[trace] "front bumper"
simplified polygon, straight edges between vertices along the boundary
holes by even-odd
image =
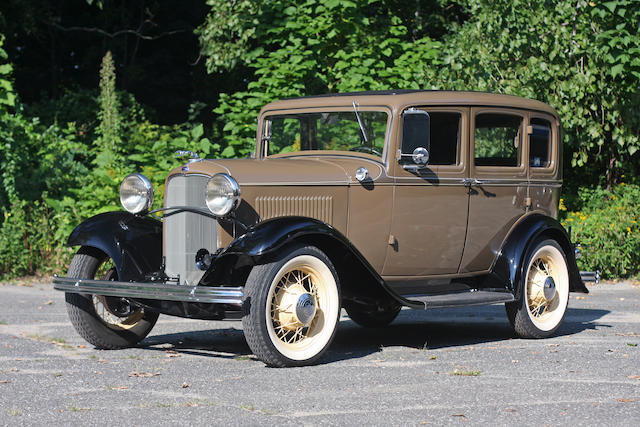
[[[70,278],[54,276],[53,281],[56,290],[72,293],[91,294],[129,298],[190,302],[195,303],[212,303],[242,305],[244,294],[243,287],[232,287],[184,286],[175,284],[157,283],[125,282],[97,280]]]

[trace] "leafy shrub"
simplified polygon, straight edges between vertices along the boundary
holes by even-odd
[[[72,251],[64,245],[67,236],[63,236],[59,231],[59,217],[55,217],[54,213],[45,203],[38,201],[33,202],[17,201],[8,209],[3,209],[3,221],[0,227],[0,278],[8,278],[30,274],[59,271],[68,263]]]
[[[602,189],[581,189],[578,193],[578,199],[582,201],[583,205],[579,211],[564,211],[562,222],[565,227],[571,227],[574,241],[579,242],[582,246],[582,255],[578,260],[579,267],[584,270],[600,270],[604,278],[621,278],[637,276],[640,272],[640,227],[638,223],[640,219],[640,185],[622,183],[609,191]]]

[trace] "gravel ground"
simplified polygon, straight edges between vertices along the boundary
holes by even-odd
[[[591,285],[589,295],[572,294],[566,319],[557,337],[544,340],[523,340],[514,338],[502,306],[423,311],[404,310],[387,329],[362,329],[343,315],[335,342],[318,366],[272,370],[253,358],[245,342],[239,321],[206,322],[162,316],[150,336],[135,348],[117,351],[98,351],[78,337],[67,318],[63,294],[52,290],[49,284],[25,286],[0,285],[0,425],[192,425],[196,424],[219,425],[358,425],[484,424],[513,425],[640,425],[640,288],[629,283]]]

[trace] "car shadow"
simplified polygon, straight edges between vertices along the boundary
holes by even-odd
[[[362,328],[345,316],[342,317],[335,339],[326,355],[319,362],[325,364],[344,360],[361,358],[381,351],[386,347],[401,347],[424,350],[432,350],[506,341],[517,339],[508,321],[502,305],[425,310],[403,310],[389,326],[382,328]],[[249,357],[253,359],[252,353],[244,339],[243,330],[234,328],[203,330],[149,336],[138,346],[145,349],[166,352],[167,350],[182,354],[214,358],[233,359]],[[564,336],[571,335],[587,330],[612,327],[597,321],[610,311],[598,309],[569,308],[562,325],[555,336]]]

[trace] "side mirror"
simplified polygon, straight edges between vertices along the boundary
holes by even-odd
[[[418,147],[413,151],[412,155],[412,159],[415,164],[423,166],[427,164],[429,159],[429,154],[428,150],[423,147]]]
[[[430,147],[430,117],[427,111],[411,108],[403,112],[403,132],[400,159],[400,164],[406,164],[409,157],[415,165],[424,166],[428,163]]]

